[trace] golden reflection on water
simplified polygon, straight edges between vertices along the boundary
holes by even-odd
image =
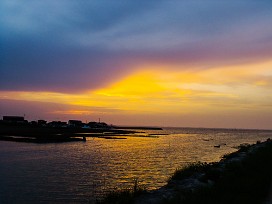
[[[76,202],[83,201],[87,199],[95,199],[114,189],[118,189],[131,188],[136,178],[139,182],[139,184],[151,190],[162,186],[166,184],[167,180],[173,173],[178,168],[189,162],[200,161],[210,162],[219,160],[222,155],[235,151],[233,147],[245,142],[250,143],[254,143],[258,140],[264,140],[271,136],[271,132],[236,132],[224,130],[216,131],[196,131],[188,130],[187,132],[174,129],[167,129],[163,131],[147,131],[147,133],[166,133],[170,135],[161,135],[157,137],[142,137],[124,136],[128,139],[119,139],[87,138],[87,142],[77,142],[57,144],[33,144],[4,142],[0,142],[0,160],[1,164],[0,173],[0,179],[6,190],[0,189],[0,193],[8,197],[5,191],[13,192],[24,198],[25,203],[30,202],[34,203],[39,201],[52,202],[57,199],[61,202],[71,201],[72,198]],[[214,145],[222,144],[226,144],[219,148],[214,148]],[[24,195],[32,195],[25,198]]]
[[[199,137],[199,134],[170,134],[172,135],[161,136],[157,138],[141,137],[126,137],[126,140],[109,140],[94,138],[96,139],[89,139],[88,142],[95,143],[101,150],[100,155],[106,163],[107,171],[105,177],[110,177],[110,180],[106,179],[106,184],[108,189],[121,188],[127,188],[132,187],[134,180],[137,179],[141,185],[145,186],[149,189],[154,189],[164,185],[169,177],[176,169],[181,167],[190,162],[201,161],[209,162],[218,161],[223,154],[229,153],[234,151],[238,141],[231,141],[227,137],[230,135],[216,135],[209,139],[210,136],[205,136]],[[227,143],[229,144],[219,149],[215,149],[213,146],[222,143]],[[251,141],[256,143],[256,137]],[[94,148],[91,145],[90,148]]]

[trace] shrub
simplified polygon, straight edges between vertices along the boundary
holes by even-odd
[[[134,186],[130,189],[126,189],[113,191],[108,194],[105,198],[99,201],[96,202],[99,204],[122,204],[133,203],[134,198],[139,195],[147,192],[146,188],[144,186],[140,186],[137,179],[135,179],[134,184]]]

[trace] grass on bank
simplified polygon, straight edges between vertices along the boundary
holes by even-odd
[[[177,203],[188,204],[263,204],[269,194],[270,187],[272,180],[272,144],[270,141],[267,145],[257,150],[256,152],[247,154],[246,158],[241,161],[236,161],[227,163],[223,172],[217,172],[218,174],[214,181],[214,185],[203,187],[195,191],[179,192],[175,197],[170,200],[164,200],[163,203],[169,203],[173,204]],[[188,167],[176,174],[183,174],[189,170],[204,171],[208,172],[216,169],[216,165],[212,164],[210,165],[205,163],[203,164],[199,163]],[[247,152],[251,145],[242,145],[238,151],[239,152]],[[237,155],[237,152],[224,156],[226,159],[233,158]]]
[[[210,175],[212,172],[212,175],[215,175],[214,168],[218,167],[218,163],[214,162],[215,163],[197,162],[195,163],[190,163],[186,165],[182,168],[181,169],[177,169],[174,173],[169,179],[168,182],[170,182],[173,180],[180,180],[191,177],[192,176],[196,174],[201,174]]]
[[[134,186],[130,189],[119,190],[111,192],[103,199],[99,201],[97,201],[97,204],[124,204],[133,203],[135,197],[136,197],[146,192],[147,192],[145,188],[145,187],[139,185],[137,178],[134,182]]]
[[[188,178],[196,174],[200,174],[202,175],[199,179],[202,183],[212,181],[214,185],[207,185],[193,191],[191,190],[180,190],[171,200],[163,200],[161,204],[263,204],[269,193],[270,185],[272,181],[272,142],[270,141],[263,147],[252,153],[248,153],[246,157],[241,161],[234,161],[226,164],[223,172],[218,162],[210,163],[205,163],[199,162],[186,165],[184,168],[177,170],[169,180],[169,182]],[[136,197],[147,192],[144,188],[139,187],[137,179],[135,180],[134,187],[131,189],[116,191],[112,192],[106,196],[103,200],[98,202],[102,204],[112,203],[113,204],[120,204],[133,203]],[[227,160],[237,157],[238,154],[242,152],[248,152],[252,145],[243,144],[238,147],[238,151],[223,156],[223,159]]]
[[[221,176],[221,171],[218,162],[213,162],[209,163],[205,162],[196,162],[192,163],[189,163],[180,169],[177,169],[174,173],[169,179],[168,182],[170,182],[173,180],[180,180],[185,179],[197,174],[203,174],[203,176],[199,179],[204,182],[209,180],[214,181],[218,180]],[[229,159],[237,157],[237,155],[241,152],[247,152],[252,145],[245,143],[246,144],[242,144],[237,147],[238,151],[228,154],[223,155],[222,159]]]

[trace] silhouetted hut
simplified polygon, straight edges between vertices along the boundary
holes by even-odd
[[[23,123],[28,122],[23,118],[25,117],[19,116],[3,116],[3,121],[9,123]]]
[[[69,120],[68,123],[69,126],[74,127],[82,127],[84,124],[83,125],[82,121],[78,120]]]

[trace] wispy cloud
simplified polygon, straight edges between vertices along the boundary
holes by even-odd
[[[75,1],[57,0],[39,1],[1,0],[0,7],[0,114],[20,114],[26,110],[35,118],[35,114],[39,112],[49,119],[76,117],[85,119],[94,117],[107,116],[108,120],[113,122],[119,119],[125,123],[137,121],[142,124],[152,120],[160,124],[166,119],[168,124],[176,123],[208,125],[208,117],[212,124],[217,123],[216,117],[224,118],[218,126],[224,121],[234,127],[233,116],[240,119],[240,124],[254,124],[254,117],[259,118],[256,127],[269,127],[267,120],[271,121],[272,81],[272,66],[271,62],[272,50],[272,3],[268,1],[163,1],[87,1],[83,0]]]
[[[0,2],[1,40],[1,76],[0,89],[5,90],[76,92],[102,87],[134,72],[136,67],[152,64],[173,64],[167,68],[177,67],[181,70],[187,68],[193,68],[204,69],[208,67],[234,63],[245,63],[265,60],[271,57],[272,51],[271,33],[272,6],[270,1],[231,1],[225,2],[203,1],[151,1],[145,2],[123,1],[114,2],[88,1],[33,1],[5,0]]]

